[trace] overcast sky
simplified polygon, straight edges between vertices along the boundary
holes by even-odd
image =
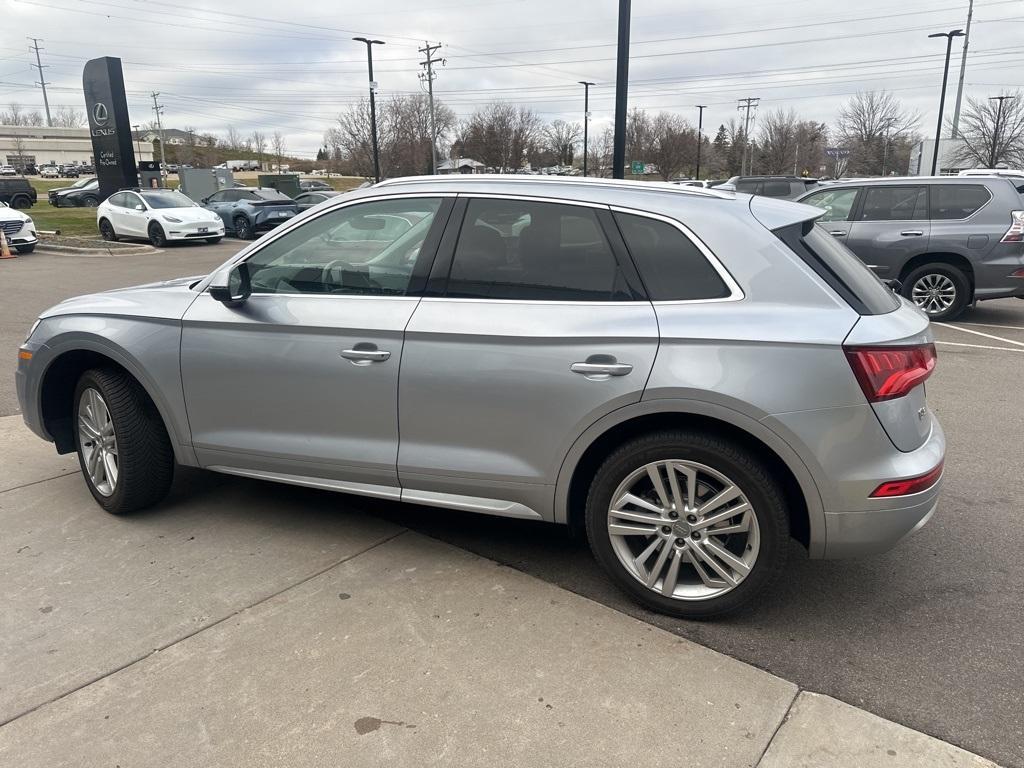
[[[373,50],[380,96],[418,92],[422,41],[443,44],[439,55],[447,59],[435,82],[435,95],[464,117],[489,100],[506,100],[531,107],[545,119],[582,119],[584,79],[597,83],[591,90],[592,131],[610,124],[613,114],[617,9],[616,0],[297,0],[246,0],[242,3],[154,0],[0,0],[4,13],[0,49],[0,110],[14,100],[31,109],[43,106],[25,36],[41,37],[51,105],[82,107],[81,70],[86,59],[105,55],[122,57],[133,124],[153,120],[151,91],[161,91],[165,126],[222,134],[229,124],[241,132],[282,130],[292,154],[313,155],[340,109],[364,96],[367,85],[365,46],[350,39],[357,34],[387,41]],[[696,123],[696,104],[706,104],[704,131],[709,134],[736,113],[738,97],[760,97],[760,111],[793,107],[803,117],[833,124],[839,106],[858,89],[888,89],[921,116],[921,133],[933,134],[946,42],[926,34],[966,26],[968,0],[861,0],[771,0],[754,3],[726,0],[633,0],[629,105],[680,112]],[[984,97],[1024,85],[1024,0],[976,0],[964,96]],[[960,66],[961,40],[954,42],[946,116],[952,114]]]

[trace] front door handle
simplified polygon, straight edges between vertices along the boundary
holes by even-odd
[[[837,237],[841,237],[846,236],[847,232],[842,230],[834,230],[830,232],[831,235]]]
[[[914,236],[914,237],[919,236],[923,236],[924,232],[921,230],[908,230],[900,232],[900,236],[905,236],[909,237]]]
[[[380,362],[388,360],[391,354],[390,351],[382,350],[377,349],[376,345],[371,343],[362,342],[349,349],[345,349],[340,352],[341,357],[350,361],[355,365],[368,365],[374,362]]]
[[[579,373],[588,377],[596,377],[605,378],[611,376],[623,376],[632,372],[633,366],[629,364],[613,362],[608,363],[586,362],[577,362],[570,365],[570,370],[575,373]]]

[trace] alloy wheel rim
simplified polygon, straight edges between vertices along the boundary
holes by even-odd
[[[119,474],[119,458],[114,426],[107,406],[101,394],[93,388],[87,388],[82,393],[79,404],[78,417],[78,432],[85,472],[96,491],[107,498],[116,491]]]
[[[236,230],[239,236],[243,238],[248,235],[249,226],[247,220],[240,218],[236,223]]]
[[[608,512],[607,525],[613,551],[628,573],[651,591],[671,599],[697,601],[719,597],[735,589],[752,571],[760,551],[760,532],[754,508],[739,486],[722,473],[706,465],[691,461],[671,459],[648,463],[628,475],[614,492]]]
[[[150,238],[155,246],[163,245],[165,238],[158,224],[157,226],[152,227],[150,233]]]
[[[923,274],[914,284],[912,288],[912,300],[920,308],[930,315],[938,314],[947,310],[952,307],[956,299],[957,291],[955,284],[948,276],[940,273]]]

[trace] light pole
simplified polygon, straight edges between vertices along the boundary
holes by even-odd
[[[698,181],[700,178],[700,167],[702,143],[702,124],[703,112],[707,105],[696,105],[699,111],[698,126],[698,133],[697,137],[698,141],[697,152],[695,176]]]
[[[935,176],[937,172],[939,149],[941,133],[944,102],[946,91],[950,59],[952,42],[955,37],[963,36],[963,31],[960,29],[956,29],[949,32],[941,33],[934,33],[927,36],[930,38],[936,38],[945,37],[947,40],[947,46],[938,113],[938,118],[933,155],[931,175]]]
[[[375,92],[377,85],[373,77],[372,45],[377,44],[385,45],[384,41],[370,39],[363,37],[354,37],[353,40],[365,43],[367,47],[369,86],[370,107],[371,113],[371,132],[375,182],[379,184],[380,178],[380,172],[377,131],[375,104]]]
[[[134,133],[135,131],[137,149],[140,159],[141,157],[141,147],[140,124],[132,126]]]
[[[1000,126],[1003,104],[1004,100],[1016,98],[1013,96],[1002,95],[995,97],[989,97],[989,100],[995,100],[999,102],[997,109],[990,154],[989,168],[993,169],[996,167],[998,143],[1001,126]]]
[[[625,152],[628,92],[628,82],[631,0],[619,0],[616,85],[612,178],[623,179],[625,167]]]
[[[583,176],[587,178],[588,172],[588,137],[589,111],[589,87],[595,83],[586,81],[577,81],[581,84],[585,86],[584,120],[584,136],[583,159]]]

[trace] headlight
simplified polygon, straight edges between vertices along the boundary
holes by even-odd
[[[33,324],[30,329],[25,339],[26,343],[29,340],[41,322],[38,318]]]
[[[34,223],[31,217],[27,217],[25,221],[23,225],[24,226],[26,226],[30,227],[34,225]]]
[[[167,222],[176,223],[181,223],[182,219],[168,215],[164,215],[162,218]]]

